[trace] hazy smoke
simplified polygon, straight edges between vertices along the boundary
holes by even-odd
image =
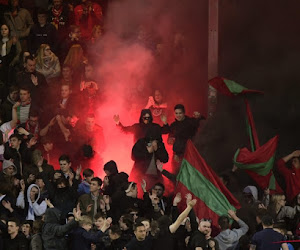
[[[98,122],[104,129],[107,147],[103,156],[104,162],[112,159],[116,160],[121,170],[129,172],[133,164],[130,158],[133,142],[131,136],[122,134],[115,126],[112,118],[114,114],[119,114],[123,125],[130,125],[137,122],[141,109],[145,107],[148,98],[156,88],[161,89],[170,109],[171,114],[173,105],[180,102],[186,105],[188,113],[197,110],[202,113],[206,113],[207,85],[207,1],[191,0],[187,2],[174,0],[150,1],[131,0],[127,1],[113,1],[109,4],[104,34],[99,44],[101,52],[101,59],[97,67],[103,83],[103,104],[97,110]]]

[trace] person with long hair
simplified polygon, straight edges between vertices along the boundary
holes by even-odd
[[[88,58],[89,62],[97,63],[100,59],[101,61],[101,55],[103,52],[103,44],[100,42],[103,34],[102,33],[102,26],[97,24],[96,26],[95,24],[92,30],[91,38],[88,42]]]
[[[288,206],[284,205],[286,204],[286,199],[285,195],[281,194],[273,194],[271,198],[270,204],[268,207],[268,209],[270,213],[277,222],[280,221],[287,219],[293,219],[297,211],[296,206],[295,208]]]
[[[65,59],[64,64],[70,65],[73,69],[74,74],[74,78],[72,79],[81,79],[81,76],[84,68],[84,64],[87,64],[87,60],[84,54],[84,52],[80,44],[75,44],[71,46]]]
[[[1,48],[0,61],[0,78],[1,80],[7,87],[4,87],[0,92],[1,92],[0,99],[2,99],[6,97],[8,93],[8,88],[7,84],[8,84],[10,76],[9,72],[10,72],[11,67],[15,65],[18,60],[19,56],[21,52],[21,46],[19,42],[15,36],[11,36],[10,29],[8,25],[6,24],[2,24],[1,26],[0,43]]]
[[[60,75],[61,71],[60,63],[58,58],[51,50],[50,46],[47,44],[41,44],[37,52],[36,63],[36,71],[44,75],[48,83],[52,80],[56,78]]]

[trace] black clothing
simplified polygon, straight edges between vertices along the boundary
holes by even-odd
[[[161,134],[164,133],[168,133],[168,131],[164,126],[164,129],[157,124],[152,122],[153,118],[150,110],[148,109],[143,109],[141,112],[140,118],[139,119],[139,123],[136,123],[130,126],[124,126],[120,123],[117,125],[122,131],[126,133],[130,133],[134,135],[134,143],[136,143],[139,139],[143,138],[147,138],[149,140],[157,140],[161,142],[162,142],[162,138]],[[149,114],[150,115],[147,125],[143,120],[143,116],[147,115],[145,114]]]
[[[157,170],[156,161],[158,160],[164,163],[168,162],[169,157],[163,142],[157,141],[157,150],[150,154],[147,149],[147,144],[150,142],[146,139],[139,139],[133,147],[132,152],[132,158],[135,162],[130,175],[129,180],[132,181],[140,182],[140,180],[145,179],[149,187],[151,187],[158,182],[162,182],[162,178],[161,171]],[[138,185],[139,194],[141,192],[140,185]]]
[[[36,178],[39,174],[40,173],[38,167],[34,164],[33,164],[26,166],[26,167],[23,172],[24,178],[26,180],[27,180],[30,174],[36,175],[35,176]],[[54,171],[53,166],[49,165],[45,159],[41,167],[43,168],[43,174],[45,174],[49,181],[53,179]]]
[[[57,188],[55,184],[56,183],[51,183],[45,175],[43,175],[43,180],[45,184],[47,190],[48,190],[50,198],[54,206],[61,211],[61,220],[63,221],[66,217],[69,212],[72,212],[73,208],[76,207],[76,204],[78,196],[77,191],[78,186],[77,184],[78,182],[74,177],[73,182],[73,186],[71,187],[68,186],[63,188]],[[61,177],[64,177],[63,173]]]
[[[57,40],[56,28],[51,24],[47,23],[42,27],[38,24],[34,24],[31,28],[30,33],[28,37],[28,42],[29,52],[34,55],[37,55],[37,51],[41,44],[48,44],[53,52],[56,54],[57,50],[57,43],[56,38]]]
[[[16,83],[18,87],[25,86],[30,90],[31,97],[32,101],[32,105],[36,106],[34,107],[39,107],[40,110],[43,107],[47,100],[47,91],[48,85],[44,75],[36,71],[32,73],[28,72],[24,71],[22,71],[17,74]],[[32,74],[37,77],[37,79],[38,85],[36,86],[32,83],[31,76]],[[32,108],[32,106],[31,105],[31,110]]]
[[[175,242],[175,238],[173,234],[168,230],[164,235],[159,235],[158,238],[153,240],[153,249],[158,250],[174,250]]]
[[[204,234],[197,230],[195,231],[194,231],[190,238],[188,245],[188,249],[190,250],[194,250],[197,247],[202,247],[203,250],[209,249],[208,248],[208,244]]]
[[[133,198],[126,195],[125,192],[126,191],[120,191],[116,193],[110,198],[112,198],[111,211],[113,215],[113,221],[118,221],[121,215],[125,213],[129,208],[132,208],[142,210],[143,205],[143,201],[137,198]]]
[[[158,140],[162,141],[162,136],[161,138],[162,130],[162,129],[158,124],[154,123],[144,124],[146,123],[136,123],[130,126],[123,126],[120,122],[117,126],[125,133],[133,134],[134,138],[134,142],[137,142],[139,139],[144,138],[148,135],[148,136]]]
[[[152,238],[148,237],[143,241],[138,241],[135,236],[126,246],[126,249],[129,250],[151,250],[152,248]]]
[[[51,24],[57,29],[57,37],[59,42],[60,42],[67,38],[69,25],[70,24],[69,19],[70,14],[67,6],[62,6],[62,9],[59,16],[55,16],[54,13],[56,12],[52,10],[54,10],[54,7],[49,10],[48,21]]]
[[[19,232],[15,238],[13,239],[10,238],[4,239],[4,249],[7,250],[28,250],[29,248],[29,242],[28,240],[23,233]]]
[[[186,116],[185,115],[185,119],[183,121],[179,121],[175,120],[170,126],[165,124],[164,128],[169,131],[169,136],[175,138],[175,141],[173,147],[173,151],[178,155],[183,155],[185,150],[186,143],[188,139],[192,139],[195,135],[200,124],[200,120],[204,119],[204,117],[197,118],[193,118]]]
[[[19,150],[18,152],[16,149],[10,147],[8,142],[5,144],[4,159],[8,160],[12,159],[12,160],[15,165],[17,169],[17,173],[20,174],[24,173],[25,164],[29,164],[31,161],[32,148],[27,148],[27,146],[23,143],[21,143]],[[21,165],[22,167],[22,173],[21,172]]]
[[[71,229],[76,227],[79,224],[74,220],[73,220],[64,225],[59,224],[61,215],[60,211],[56,208],[49,208],[46,210],[45,217],[45,222],[43,226],[42,235],[43,242],[45,250],[63,250],[68,249],[66,241],[64,236],[67,232],[71,231]]]
[[[110,245],[105,247],[104,249],[107,250],[123,250],[126,245],[128,242],[127,240],[121,237],[115,240],[111,241]]]
[[[7,97],[2,104],[0,109],[2,122],[4,123],[12,120],[12,108],[15,102],[12,101],[9,97],[8,95]]]

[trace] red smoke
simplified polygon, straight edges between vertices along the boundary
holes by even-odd
[[[132,1],[116,1],[109,4],[105,28],[106,32],[99,44],[101,55],[97,70],[101,78],[99,85],[102,93],[102,105],[95,110],[97,123],[103,127],[106,143],[106,148],[102,156],[104,163],[110,160],[115,160],[120,171],[130,173],[133,163],[131,159],[131,151],[133,144],[133,135],[124,134],[117,128],[113,120],[113,114],[119,114],[123,125],[131,125],[138,122],[141,109],[145,107],[149,96],[153,95],[153,91],[158,88],[163,92],[163,96],[169,107],[169,113],[173,113],[173,105],[180,102],[184,103],[189,114],[196,110],[206,114],[207,85],[207,1],[190,0],[189,4],[169,0],[151,1],[130,0]],[[104,178],[103,167],[95,161],[94,171],[97,176]],[[170,165],[172,154],[171,146],[166,146],[169,153],[170,161],[165,168],[170,169]],[[172,117],[169,122],[174,122]]]

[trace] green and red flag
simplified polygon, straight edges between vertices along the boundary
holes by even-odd
[[[176,193],[179,192],[184,196],[188,193],[190,193],[198,200],[194,210],[198,218],[208,218],[212,219],[212,225],[216,227],[218,226],[218,217],[222,215],[226,215],[229,209],[234,210],[240,208],[240,204],[225,186],[216,174],[207,164],[201,156],[191,141],[189,140],[186,147],[180,170],[177,176],[177,182]]]
[[[246,171],[256,182],[260,188],[264,189],[269,188],[272,193],[283,193],[280,187],[276,181],[272,170],[274,163],[276,150],[278,142],[278,135],[268,141],[267,143],[261,146],[260,145],[257,132],[255,125],[253,116],[248,100],[244,98],[246,109],[246,126],[248,137],[249,135],[250,150],[246,148],[238,149],[235,154],[233,162],[237,167]],[[209,81],[209,84],[222,94],[227,96],[232,97],[243,95],[246,97],[246,94],[263,94],[263,91],[253,90],[249,89],[231,80],[221,77],[215,77]]]
[[[232,97],[240,95],[249,94],[263,94],[263,92],[261,91],[249,89],[231,80],[227,79],[223,77],[216,77],[212,79],[207,82],[219,92],[227,96]]]
[[[271,193],[282,193],[282,190],[275,179],[272,169],[275,161],[275,155],[278,142],[278,136],[272,138],[266,143],[258,148],[253,152],[246,148],[238,149],[235,153],[233,161],[235,166],[246,171],[249,175],[257,184],[260,188],[264,190],[264,189],[269,188]]]

